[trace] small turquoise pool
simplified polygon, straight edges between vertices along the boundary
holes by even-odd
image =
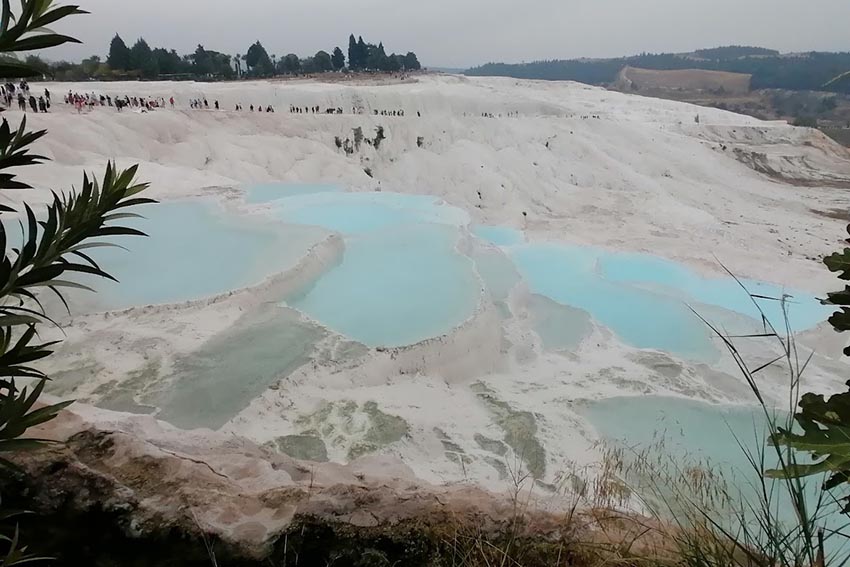
[[[751,294],[780,299],[787,294],[786,305],[792,329],[808,329],[824,321],[833,308],[823,306],[815,297],[807,293],[751,280],[742,280],[740,284],[731,277],[704,278],[683,265],[664,259],[643,254],[599,253],[597,257],[599,275],[609,281],[622,284],[642,286],[691,303],[700,303],[721,307],[760,320],[759,312],[748,295],[742,291],[742,283]],[[758,305],[768,319],[778,327],[784,327],[782,305],[780,301],[757,299]]]
[[[764,455],[764,469],[774,469],[779,461],[774,448],[767,443],[768,421],[762,409],[755,406],[714,405],[685,399],[654,396],[616,397],[590,403],[578,409],[592,424],[603,439],[625,449],[621,456],[626,464],[639,461],[645,464],[632,468],[628,465],[623,473],[629,485],[643,496],[645,503],[657,503],[661,514],[668,515],[682,496],[696,502],[706,502],[688,481],[692,466],[710,473],[717,487],[726,486],[732,502],[710,498],[712,519],[726,523],[734,531],[740,526],[739,514],[743,513],[751,529],[758,529],[760,514],[754,514],[764,500],[759,472],[752,465],[750,457],[758,463]],[[794,507],[782,480],[766,480],[773,517],[781,519],[787,530],[796,523]],[[829,529],[844,530],[847,517],[840,513],[840,505],[827,496],[819,513],[819,522]],[[818,501],[823,477],[814,476],[803,480],[810,515],[814,513],[814,503]],[[827,538],[826,550],[836,552],[846,548],[847,540],[843,537]],[[771,412],[771,419],[784,425],[787,413]],[[847,492],[839,489],[831,496],[840,499]],[[809,458],[802,453],[799,457],[801,465],[809,463]]]
[[[127,237],[111,238],[110,242],[124,246],[127,250],[116,248],[100,248],[93,250],[92,255],[105,269],[119,280],[120,284],[100,279],[84,278],[84,282],[94,286],[99,292],[95,298],[100,307],[113,309],[139,305],[171,303],[207,297],[258,283],[265,277],[294,266],[310,247],[326,236],[327,232],[304,226],[288,226],[266,221],[260,217],[228,213],[211,203],[200,201],[178,201],[144,206],[137,211],[147,217],[127,223],[149,234],[148,238]]]
[[[595,248],[553,244],[527,244],[509,248],[508,252],[533,291],[563,304],[583,309],[629,344],[642,348],[658,349],[696,360],[711,362],[720,356],[710,330],[690,308],[700,311],[700,304],[713,306],[760,321],[761,317],[758,309],[744,290],[733,278],[704,278],[689,268],[664,259],[647,255],[614,253]],[[780,298],[785,294],[793,295],[786,305],[794,330],[806,330],[826,320],[831,311],[811,295],[753,281],[744,281],[751,293]],[[759,300],[759,305],[769,319],[779,328],[784,327],[781,303],[777,301]]]
[[[448,205],[435,197],[384,192],[368,193],[346,193],[305,195],[279,200],[275,204],[276,217],[288,223],[319,226],[348,236],[405,226],[429,224],[447,225],[457,228],[466,226],[469,222],[469,216],[465,211]]]
[[[516,248],[509,253],[532,291],[562,304],[578,308],[590,313],[594,320],[611,329],[625,342],[639,348],[657,349],[700,360],[712,360],[720,355],[712,342],[710,331],[688,308],[680,298],[647,290],[630,283],[608,280],[596,270],[597,257],[593,250],[555,245],[539,245],[531,244]]]
[[[472,234],[481,239],[497,246],[511,246],[521,244],[525,239],[524,234],[520,231],[513,228],[489,225],[473,225],[470,230]]]
[[[467,214],[434,198],[381,192],[363,193],[316,194],[289,198],[276,202],[275,214],[281,221],[319,227],[339,233],[344,237],[345,252],[341,263],[327,272],[307,289],[287,299],[287,304],[298,309],[331,329],[369,346],[404,346],[447,333],[472,316],[478,305],[482,287],[471,259],[457,250],[461,227],[469,223]]]
[[[342,263],[328,272],[304,293],[288,299],[287,303],[334,330],[369,346],[404,346],[446,333],[472,316],[478,304],[481,289],[471,261],[454,250],[458,235],[456,230],[441,225],[413,224],[346,237],[346,252]]]
[[[615,397],[589,403],[579,410],[593,425],[601,437],[633,447],[644,448],[658,444],[662,439],[664,451],[674,456],[709,460],[715,463],[728,465],[745,472],[748,463],[735,440],[736,435],[747,448],[754,449],[764,442],[767,424],[764,414],[754,406],[723,406],[677,398],[656,396]]]
[[[290,184],[275,182],[270,183],[256,184],[252,185],[245,190],[245,201],[249,204],[259,204],[266,203],[285,198],[302,195],[307,195],[331,192],[338,192],[342,189],[334,185],[318,184]]]

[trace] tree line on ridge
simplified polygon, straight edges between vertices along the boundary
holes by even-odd
[[[382,43],[374,44],[365,42],[362,37],[350,36],[347,54],[338,46],[329,52],[322,50],[311,56],[303,57],[290,53],[280,57],[267,51],[259,40],[249,46],[245,53],[232,55],[198,46],[193,53],[180,56],[176,50],[150,46],[144,38],[140,38],[130,47],[117,33],[110,43],[108,55],[104,61],[98,54],[85,59],[78,64],[65,61],[50,63],[35,55],[26,56],[25,63],[42,74],[55,80],[110,79],[142,78],[146,79],[169,78],[229,79],[244,78],[265,78],[280,75],[291,75],[349,71],[354,72],[399,72],[420,70],[421,66],[416,54],[412,51],[405,54],[387,53]]]

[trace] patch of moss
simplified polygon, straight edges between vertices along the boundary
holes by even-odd
[[[103,366],[95,362],[94,362],[72,369],[50,373],[51,380],[46,383],[45,388],[45,392],[57,396],[68,396],[73,394],[77,388],[95,376],[103,370]]]
[[[486,451],[493,453],[499,456],[503,456],[507,454],[508,446],[501,441],[492,439],[478,433],[476,433],[473,438],[479,446]]]
[[[317,436],[307,435],[289,435],[278,437],[269,444],[278,451],[296,459],[320,462],[328,462],[327,448],[323,440]]]
[[[509,480],[509,472],[505,463],[501,460],[494,457],[488,457],[484,457],[484,461],[489,465],[495,469],[499,475],[500,480]]]
[[[400,417],[388,414],[380,410],[376,402],[370,401],[360,405],[351,400],[333,402],[324,402],[315,412],[299,417],[295,423],[302,428],[302,435],[317,436],[346,451],[348,460],[352,460],[369,453],[375,452],[404,438],[409,432],[409,424]]]
[[[93,391],[93,395],[100,398],[94,401],[96,406],[108,410],[140,414],[153,414],[157,408],[153,405],[138,403],[137,397],[158,380],[161,376],[160,370],[162,366],[158,358],[146,362],[144,366],[127,374],[127,378],[120,382],[114,380],[100,386]]]
[[[462,447],[452,441],[451,439],[445,432],[438,428],[434,428],[434,432],[440,441],[443,446],[444,450],[448,452],[462,454],[466,454]]]
[[[137,403],[132,393],[133,392],[121,391],[108,397],[110,398],[101,401],[96,404],[97,407],[113,411],[128,413],[147,415],[153,414],[157,409],[156,407]]]
[[[362,410],[368,416],[370,423],[362,442],[350,447],[348,455],[349,459],[354,459],[365,454],[370,453],[400,440],[409,433],[409,426],[407,422],[399,417],[382,412],[374,401],[369,401],[363,405]]]
[[[495,422],[504,432],[503,440],[525,463],[533,478],[540,479],[544,477],[546,466],[546,456],[544,448],[537,438],[537,422],[532,412],[515,410],[507,403],[495,397],[494,393],[482,383],[473,384],[473,390],[484,404],[493,416]]]

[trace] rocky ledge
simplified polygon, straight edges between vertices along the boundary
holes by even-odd
[[[492,494],[470,486],[437,487],[416,480],[407,467],[388,457],[364,457],[348,465],[297,461],[242,439],[209,431],[179,431],[148,417],[115,414],[77,405],[36,433],[57,443],[42,450],[14,455],[13,461],[22,469],[0,485],[4,507],[34,510],[21,524],[22,537],[35,551],[56,556],[63,565],[227,565],[466,565],[470,555],[496,558],[507,553],[523,555],[525,565],[576,563],[580,551],[575,542],[598,540],[598,532],[572,513],[568,522],[563,512],[543,512],[523,498]]]

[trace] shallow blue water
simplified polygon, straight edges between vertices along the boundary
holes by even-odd
[[[473,225],[470,230],[472,234],[481,239],[497,246],[512,246],[522,243],[525,239],[524,235],[521,231],[507,227],[488,225]]]
[[[833,309],[823,305],[811,294],[751,280],[741,280],[741,285],[731,277],[717,278],[705,278],[684,266],[668,260],[643,254],[598,253],[599,274],[609,281],[651,286],[673,296],[692,303],[697,302],[722,307],[759,320],[761,315],[747,293],[779,299],[788,294],[785,306],[792,328],[798,330],[810,328],[826,320]],[[783,305],[780,301],[757,299],[759,307],[770,321],[779,328],[784,327]],[[746,286],[747,292],[740,285]]]
[[[296,196],[332,192],[338,192],[342,189],[334,185],[320,184],[294,184],[275,182],[270,183],[254,184],[247,187],[245,191],[245,201],[249,204],[258,204],[270,202],[283,198]]]
[[[494,301],[501,302],[507,299],[511,291],[522,280],[511,260],[501,251],[489,248],[474,248],[471,254],[476,269],[491,297]]]
[[[92,255],[104,269],[116,277],[121,284],[85,278],[79,279],[95,287],[99,292],[95,299],[100,306],[111,308],[177,302],[209,296],[257,283],[264,277],[292,266],[311,244],[321,239],[320,231],[304,227],[284,227],[255,217],[239,218],[221,212],[207,202],[183,201],[144,206],[137,211],[147,217],[128,223],[151,235],[146,238],[128,237],[112,238],[108,241],[125,246],[127,250],[115,248],[99,248],[92,251]]]
[[[426,223],[462,226],[468,223],[469,217],[464,211],[447,205],[432,196],[408,195],[384,192],[356,193],[318,194],[298,196],[280,201],[277,208],[278,218],[289,223],[318,226],[347,235]]]
[[[625,442],[629,446],[650,447],[663,438],[665,452],[682,457],[709,459],[713,462],[724,463],[744,471],[748,465],[745,455],[739,450],[735,436],[751,449],[763,442],[767,423],[762,411],[752,406],[724,406],[670,397],[652,396],[635,397],[616,397],[590,403],[579,410],[588,419],[601,436],[610,440]]]
[[[208,296],[256,283],[265,276],[292,266],[309,247],[331,231],[342,234],[346,248],[342,260],[297,295],[283,299],[330,328],[367,345],[399,346],[443,334],[468,318],[476,308],[483,279],[492,299],[503,302],[522,277],[531,292],[580,311],[613,331],[629,345],[666,351],[687,358],[710,362],[720,357],[709,330],[687,306],[709,306],[755,318],[759,316],[745,292],[730,278],[704,278],[683,265],[649,255],[614,253],[599,249],[558,244],[527,243],[523,232],[505,227],[470,225],[468,214],[433,197],[382,192],[349,194],[331,186],[266,184],[247,188],[248,202],[269,204],[269,218],[221,212],[215,207],[202,202],[165,203],[145,208],[148,219],[137,224],[153,236],[148,239],[119,239],[132,251],[97,250],[95,256],[124,283],[119,286],[99,282],[100,300],[109,307],[180,301]],[[808,294],[790,292],[794,297],[788,307],[795,331],[809,328],[825,320],[830,311]],[[585,322],[561,322],[572,310],[556,310],[545,318],[545,329],[584,328]],[[783,289],[754,282],[745,282],[753,292],[780,296]],[[467,229],[480,240],[463,254],[456,249]],[[779,324],[782,320],[779,303],[763,302],[766,314]],[[498,245],[499,250],[481,246],[480,241]]]
[[[687,307],[679,298],[651,291],[625,283],[607,280],[597,272],[594,254],[588,249],[546,244],[530,244],[511,249],[511,256],[533,292],[550,298],[562,304],[580,308],[590,313],[594,319],[612,330],[625,342],[637,347],[663,350],[686,357],[709,361],[718,358],[718,352],[712,343],[709,330]]]
[[[634,478],[628,481],[651,501],[670,488],[672,494],[684,494],[689,497],[688,486],[666,487],[663,479],[670,475],[677,479],[687,478],[687,468],[696,466],[725,478],[731,495],[741,499],[711,513],[713,519],[728,523],[735,530],[739,525],[734,515],[741,513],[751,522],[750,529],[757,529],[756,516],[753,512],[764,501],[759,472],[751,465],[750,456],[759,462],[764,454],[764,469],[774,468],[779,461],[773,448],[767,444],[767,418],[761,409],[754,406],[715,405],[684,399],[655,396],[616,397],[590,403],[578,409],[604,439],[629,448],[623,455],[628,462],[640,454],[655,468],[642,474],[652,474],[655,480],[643,485],[655,488],[641,490],[641,480]],[[783,482],[767,480],[773,517],[780,519],[788,529],[796,523],[793,506]],[[820,523],[831,529],[843,529],[847,520],[832,499],[848,494],[846,489],[839,489],[826,498],[823,507],[818,514]],[[802,480],[806,489],[808,513],[813,515],[824,477],[815,476]],[[848,541],[842,537],[827,539],[826,551],[835,553],[848,551]],[[771,411],[771,418],[780,424],[785,424],[787,413]],[[812,462],[807,455],[801,453],[798,458],[801,465]]]
[[[720,355],[712,342],[712,332],[688,307],[705,304],[736,312],[759,321],[760,314],[748,295],[733,278],[704,278],[689,268],[668,260],[648,255],[613,253],[599,249],[555,244],[527,244],[508,248],[508,252],[533,292],[541,294],[561,303],[586,310],[599,322],[613,330],[622,339],[633,346],[663,350],[685,357],[710,362]],[[825,321],[831,311],[809,294],[789,291],[763,283],[747,281],[743,284],[753,293],[780,298],[784,292],[794,296],[787,304],[790,322],[795,330],[805,330]],[[779,328],[784,328],[781,302],[759,300],[759,304],[770,321]]]
[[[446,333],[469,318],[477,307],[482,287],[470,259],[456,251],[460,227],[468,224],[468,216],[463,211],[446,205],[433,197],[377,192],[302,195],[278,201],[273,213],[284,222],[313,226],[341,233],[346,248],[341,263],[328,271],[309,287],[286,299],[287,303],[339,333],[369,346],[403,346]]]
[[[427,224],[413,224],[357,234],[345,238],[346,249],[342,263],[325,274],[304,294],[289,299],[288,304],[302,311],[334,330],[369,346],[403,346],[445,333],[469,318],[477,307],[481,287],[470,260],[454,251],[458,234],[452,227]]]

